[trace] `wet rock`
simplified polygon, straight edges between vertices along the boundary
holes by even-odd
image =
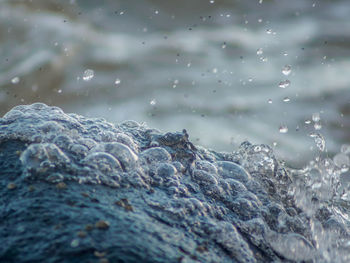
[[[110,223],[108,221],[100,220],[99,221],[95,223],[95,227],[98,229],[108,229],[110,225]]]
[[[101,119],[90,119],[74,114],[67,114],[58,108],[38,103],[32,105],[17,106],[0,119],[0,182],[4,191],[0,191],[0,262],[9,262],[107,262],[293,262],[318,259],[317,241],[312,233],[310,219],[294,202],[290,189],[291,180],[288,171],[278,162],[269,146],[244,143],[236,153],[219,153],[192,144],[186,131],[164,134],[130,120],[116,126]],[[336,234],[348,235],[339,221],[331,221],[329,216],[318,216],[326,228]]]

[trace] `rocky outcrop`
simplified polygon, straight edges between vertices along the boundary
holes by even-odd
[[[186,131],[165,134],[132,121],[114,125],[102,119],[90,119],[74,114],[65,114],[61,109],[38,103],[32,105],[15,107],[0,120],[0,241],[0,262],[273,262],[306,261],[313,258],[316,247],[310,231],[308,216],[295,206],[293,194],[289,189],[292,180],[285,168],[277,161],[268,145],[255,145],[245,142],[236,152],[226,153],[215,152],[192,144]]]

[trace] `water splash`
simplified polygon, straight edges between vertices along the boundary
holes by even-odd
[[[309,134],[311,138],[313,138],[315,142],[318,149],[322,152],[325,150],[325,141],[324,137],[319,133],[313,132]]]

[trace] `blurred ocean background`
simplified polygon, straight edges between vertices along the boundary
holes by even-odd
[[[220,151],[233,151],[244,140],[272,145],[280,158],[295,166],[301,166],[317,156],[319,150],[309,133],[319,134],[325,138],[327,154],[331,157],[340,150],[341,146],[350,142],[350,1],[267,0],[132,0],[128,1],[58,0],[0,0],[0,114],[2,115],[14,106],[38,101],[61,107],[66,111],[94,117],[102,117],[112,122],[120,122],[127,119],[135,120],[164,131],[180,131],[184,128],[188,130],[191,142]]]

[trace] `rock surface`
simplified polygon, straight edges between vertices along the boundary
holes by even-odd
[[[252,145],[247,142],[243,143],[237,152],[219,153],[192,144],[186,131],[165,134],[132,121],[127,121],[117,125],[111,124],[102,119],[90,119],[74,114],[65,114],[61,109],[38,103],[28,106],[17,106],[0,119],[0,188],[0,262],[220,262],[290,262],[311,260],[316,250],[307,215],[295,205],[293,194],[289,189],[292,180],[290,175],[274,156],[272,151],[267,145]]]

